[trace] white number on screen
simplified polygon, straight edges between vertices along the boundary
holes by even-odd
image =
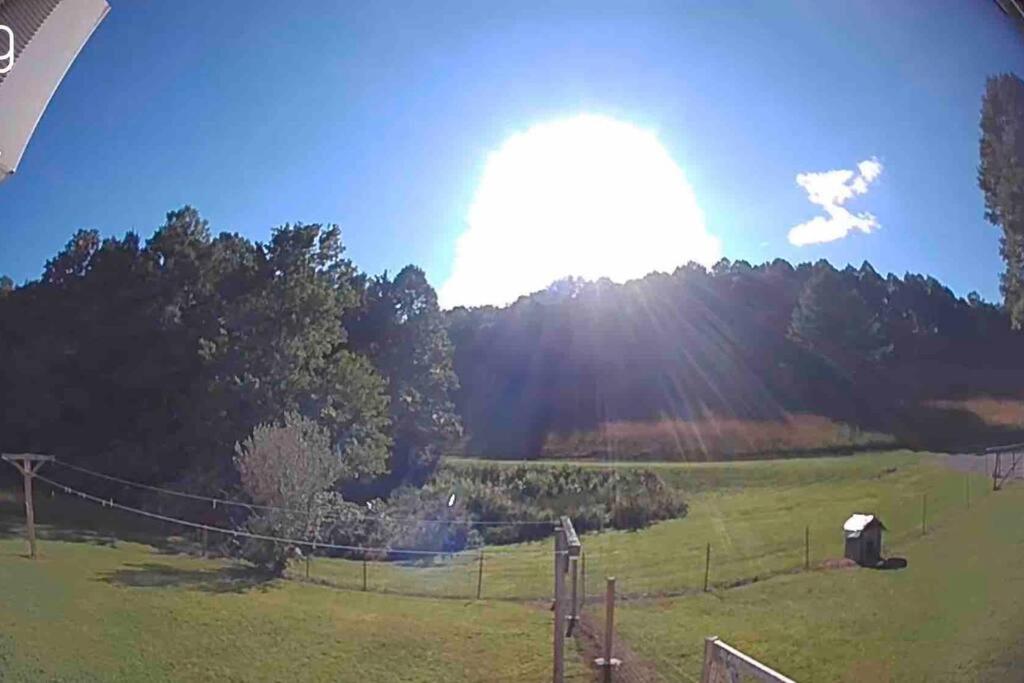
[[[7,51],[0,56],[0,74],[5,74],[12,68],[14,60],[14,35],[12,29],[5,25],[0,25],[0,33],[5,33],[7,37]]]

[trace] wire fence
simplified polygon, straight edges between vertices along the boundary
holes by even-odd
[[[746,519],[741,516],[669,521],[641,533],[611,532],[586,536],[581,564],[581,590],[590,602],[600,599],[600,584],[607,575],[617,577],[619,595],[624,599],[677,595],[730,588],[788,573],[840,567],[844,552],[843,522],[852,512],[873,512],[887,525],[882,550],[885,557],[899,556],[910,543],[932,532],[989,494],[983,475],[948,475],[928,481],[919,493],[883,491],[868,497],[863,505],[854,506],[843,498],[809,516],[795,508],[769,515]],[[429,564],[370,562],[366,565],[366,590],[450,597],[516,600],[550,600],[552,545],[544,541],[512,546],[487,547],[456,558],[438,558]],[[309,565],[309,580],[362,591],[364,565],[358,561],[315,557]],[[305,579],[305,567],[295,567],[291,573]]]
[[[983,475],[943,472],[943,476],[900,482],[898,488],[869,480],[863,482],[864,495],[816,503],[812,511],[801,510],[800,489],[794,489],[791,506],[776,500],[762,512],[755,508],[720,509],[706,501],[687,518],[661,523],[640,533],[614,531],[587,535],[581,560],[581,591],[589,602],[599,600],[605,576],[616,576],[619,596],[624,599],[678,595],[725,589],[787,573],[827,567],[843,556],[842,522],[853,512],[871,512],[881,517],[888,530],[883,539],[883,555],[899,555],[910,542],[930,532],[991,493]],[[472,548],[445,555],[432,551],[402,551],[400,560],[381,561],[393,548],[338,544],[265,535],[156,512],[85,491],[44,474],[35,478],[50,489],[52,496],[77,499],[105,509],[102,514],[138,517],[159,525],[161,532],[176,536],[183,551],[217,556],[222,545],[244,537],[297,546],[302,555],[288,567],[286,576],[349,590],[447,598],[537,601],[552,599],[552,540],[512,545]],[[121,521],[105,516],[95,520],[96,528],[115,535],[124,528]],[[40,522],[47,523],[47,496],[38,502]],[[217,505],[245,505],[233,500],[217,498]],[[199,503],[212,505],[214,498],[200,497]]]

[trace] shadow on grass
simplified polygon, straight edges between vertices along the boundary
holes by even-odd
[[[37,536],[42,540],[89,544],[110,547],[117,547],[118,543],[136,543],[149,546],[157,553],[167,555],[198,554],[201,546],[180,535],[161,535],[154,533],[118,530],[116,535],[100,530],[88,528],[60,528],[49,526],[37,527]],[[19,530],[19,536],[24,531]]]
[[[41,540],[91,544],[101,546],[116,547],[119,542],[137,543],[150,546],[160,554],[198,554],[202,545],[179,527],[143,520],[132,519],[115,510],[98,509],[90,504],[64,497],[40,496],[36,506],[36,523],[37,537]],[[0,539],[24,537],[24,505],[13,495],[0,496]]]
[[[877,569],[886,570],[896,570],[906,568],[908,565],[908,561],[902,557],[890,557],[884,559],[877,567]]]
[[[123,568],[103,575],[98,580],[115,586],[139,588],[179,588],[217,594],[232,593],[244,593],[254,589],[263,591],[267,589],[273,578],[267,574],[243,567],[227,567],[196,570],[184,569],[161,563],[130,563]]]

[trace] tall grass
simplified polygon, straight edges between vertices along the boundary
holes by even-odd
[[[1024,427],[1024,401],[1012,399],[1004,399],[989,397],[974,397],[974,398],[955,400],[937,400],[926,402],[926,406],[947,410],[962,410],[977,416],[988,426],[999,427],[1019,428]]]
[[[697,420],[664,419],[655,421],[620,421],[607,423],[594,430],[564,434],[550,434],[542,445],[542,457],[571,459],[606,458],[634,460],[701,461],[811,452],[821,452],[894,445],[895,439],[890,435],[866,431],[855,426],[811,414],[790,414],[777,421],[710,417]]]

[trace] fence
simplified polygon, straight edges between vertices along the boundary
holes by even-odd
[[[941,477],[923,477],[913,472],[903,474],[898,486],[886,486],[886,472],[877,479],[858,482],[846,493],[833,498],[829,487],[805,511],[800,507],[809,487],[800,488],[800,498],[787,503],[784,491],[732,497],[731,507],[717,507],[717,497],[705,498],[687,518],[661,523],[641,533],[614,531],[586,536],[586,550],[579,556],[579,592],[590,604],[601,600],[601,582],[605,576],[617,576],[619,597],[667,596],[722,589],[816,566],[843,555],[842,523],[851,512],[877,513],[889,528],[882,545],[886,555],[899,554],[901,546],[992,491],[981,474],[957,476],[943,470]],[[323,547],[305,547],[303,559],[289,567],[288,576],[351,590],[459,599],[546,600],[551,598],[551,540],[507,546],[474,548],[447,555],[425,555],[402,561],[379,561],[369,554],[365,557],[330,557]],[[229,535],[216,530],[181,527],[169,522],[152,522],[181,549],[202,555],[204,541],[212,553]],[[123,535],[127,527],[124,511],[95,505],[89,510],[94,528],[111,536]],[[69,495],[58,486],[48,487],[42,476],[37,505],[41,525],[54,518],[54,509]],[[76,509],[63,516],[78,525],[87,518]],[[128,538],[149,542],[141,531]],[[195,501],[210,508],[211,502]]]
[[[972,489],[967,478],[950,477],[944,485],[936,485],[919,494],[869,498],[860,503],[839,499],[809,524],[798,509],[768,515],[748,516],[734,513],[722,518],[707,515],[660,524],[639,534],[619,531],[587,536],[586,548],[580,558],[580,591],[591,604],[602,599],[600,582],[606,576],[617,576],[619,596],[625,598],[687,594],[732,587],[778,575],[813,568],[843,556],[842,523],[851,512],[878,513],[889,530],[883,539],[883,552],[889,556],[900,553],[902,546],[941,525],[945,519],[990,493],[979,475]],[[539,600],[551,597],[550,572],[550,540],[509,546],[490,546],[443,557],[407,562],[383,562],[314,557],[309,566],[309,579],[347,589],[466,599]],[[297,578],[305,578],[306,567],[300,563],[290,571]]]
[[[701,683],[743,683],[747,682],[776,683],[795,683],[793,680],[750,657],[716,637],[710,637],[705,640],[705,648]]]

